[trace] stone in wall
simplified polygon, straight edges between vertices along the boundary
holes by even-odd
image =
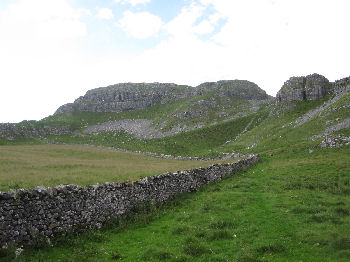
[[[330,83],[328,79],[321,75],[317,74],[312,74],[312,75],[297,77],[292,77],[286,81],[278,93],[276,97],[279,102],[284,101],[293,101],[314,100],[321,99],[329,92],[330,88]]]

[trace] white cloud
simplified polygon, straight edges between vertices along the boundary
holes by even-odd
[[[111,9],[107,8],[102,8],[100,9],[99,9],[97,14],[96,15],[97,18],[102,19],[109,20],[114,18],[113,11]]]
[[[134,13],[130,11],[125,11],[122,18],[118,21],[117,26],[121,27],[129,36],[139,39],[144,39],[156,36],[161,28],[163,23],[159,17],[147,12],[140,12]]]
[[[220,0],[205,0],[207,5],[212,5],[227,21],[218,34],[212,38],[227,51],[227,55],[232,58],[235,63],[240,64],[239,68],[235,73],[256,81],[271,94],[275,94],[286,79],[293,75],[301,75],[318,72],[331,79],[350,74],[347,70],[350,65],[350,55],[345,46],[350,44],[350,37],[346,32],[350,25],[349,20],[346,14],[350,8],[350,2],[346,0],[339,0],[331,2],[324,0],[311,0],[307,1],[297,0],[272,1],[268,0],[230,1]]]
[[[54,111],[58,104],[77,91],[72,88],[81,84],[77,77],[84,79],[80,70],[84,70],[85,57],[80,52],[75,41],[87,35],[86,25],[80,21],[81,16],[88,14],[87,10],[79,9],[74,9],[64,0],[22,0],[15,4],[11,4],[5,9],[0,11],[0,69],[1,75],[0,82],[1,96],[0,109],[1,115],[0,122],[7,121],[16,121],[43,117]]]
[[[213,24],[206,20],[205,20],[201,22],[201,23],[194,27],[194,32],[198,34],[203,35],[208,34],[213,32],[215,28],[213,25]]]
[[[146,4],[150,2],[152,0],[115,0],[116,3],[128,4],[132,4],[130,5],[135,6],[139,4]]]
[[[199,18],[203,15],[203,11],[205,10],[205,7],[192,3],[191,5],[182,9],[179,15],[172,20],[167,24],[165,26],[166,31],[172,36],[181,37],[191,36],[194,32],[195,31],[194,26],[194,25]]]
[[[10,37],[7,41],[12,41],[13,37],[22,37],[15,32],[19,32],[28,36],[35,37],[71,38],[80,37],[86,35],[86,26],[79,19],[82,13],[87,12],[83,9],[75,10],[70,7],[65,0],[53,0],[49,2],[44,0],[22,0],[17,4],[10,4],[7,10],[1,13],[1,33]]]
[[[274,96],[285,80],[294,75],[302,75],[318,72],[333,80],[349,75],[350,61],[350,36],[347,32],[350,25],[347,12],[350,8],[350,0],[327,0],[274,0],[274,4],[269,0],[203,0],[187,4],[174,19],[165,24],[157,16],[144,12],[126,12],[117,24],[130,36],[140,39],[156,36],[159,32],[166,32],[168,38],[161,41],[154,47],[144,52],[135,54],[122,52],[117,47],[109,53],[101,55],[100,50],[86,50],[88,45],[86,24],[82,22],[82,16],[91,14],[86,9],[75,9],[69,5],[70,0],[21,0],[16,4],[11,5],[0,13],[0,94],[0,121],[18,121],[24,119],[37,119],[48,115],[64,103],[72,101],[89,89],[121,82],[171,82],[194,85],[207,81],[216,81],[222,79],[246,79],[254,82]]]
[[[123,65],[123,80],[130,81],[162,81],[196,85],[204,81],[216,81],[222,79],[245,79],[255,82],[270,94],[275,95],[285,80],[294,75],[302,75],[318,72],[333,80],[349,75],[350,61],[350,53],[347,48],[350,44],[350,37],[346,32],[350,25],[346,13],[349,8],[349,1],[339,0],[331,3],[321,0],[311,0],[307,2],[299,0],[280,1],[276,0],[274,4],[267,0],[232,1],[222,0],[203,0],[203,4],[192,4],[182,9],[178,16],[163,26],[170,37],[153,48],[131,59]],[[216,26],[219,20],[224,18],[224,23],[217,34],[208,39],[198,39],[198,32],[212,32],[211,26]],[[208,14],[208,7],[212,8],[216,11]],[[206,24],[199,30],[201,23]]]

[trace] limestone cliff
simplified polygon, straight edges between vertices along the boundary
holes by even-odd
[[[317,74],[312,74],[312,75],[297,77],[292,77],[286,81],[276,96],[279,102],[284,101],[296,101],[311,100],[315,100],[323,98],[331,89],[331,85],[328,79],[321,75]]]
[[[218,95],[225,96],[234,97],[242,99],[251,100],[265,100],[273,97],[267,95],[265,91],[260,88],[259,86],[252,82],[244,80],[222,80],[217,82],[210,82],[204,83],[195,88],[201,93],[205,93],[210,92],[214,90],[216,91]]]
[[[179,99],[191,96],[194,90],[188,86],[182,86],[174,84],[160,83],[123,83],[89,90],[85,95],[78,98],[72,103],[61,106],[55,113],[59,113],[73,111],[107,112],[119,112],[131,110],[142,109],[149,107],[157,103],[165,103],[172,99]]]
[[[75,111],[106,112],[119,112],[131,110],[142,109],[149,107],[158,103],[166,103],[171,100],[175,100],[192,97],[205,93],[214,92],[220,96],[227,96],[240,98],[250,100],[263,100],[271,98],[261,89],[255,84],[249,81],[235,80],[228,80],[209,83],[205,83],[195,87],[165,83],[124,83],[90,90],[83,96],[77,99],[72,103],[61,106],[55,114],[66,112]]]

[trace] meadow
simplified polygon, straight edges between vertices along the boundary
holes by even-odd
[[[136,139],[129,135],[121,132],[106,133],[94,136],[71,136],[47,137],[60,142],[115,146],[133,150],[150,151],[166,154],[196,156],[215,156],[224,152],[259,153],[262,160],[251,168],[237,173],[221,182],[200,189],[194,193],[181,195],[167,205],[159,207],[147,205],[140,205],[131,212],[116,221],[112,221],[100,230],[95,230],[53,239],[51,245],[38,241],[32,248],[27,248],[16,259],[12,248],[0,255],[0,261],[123,261],[222,261],[249,262],[300,261],[320,262],[348,262],[350,255],[350,150],[349,145],[335,148],[324,148],[319,145],[323,138],[312,139],[314,135],[320,134],[328,127],[327,122],[338,123],[349,116],[349,93],[335,104],[304,124],[295,128],[291,123],[297,118],[326,101],[328,97],[322,100],[262,106],[256,113],[212,126],[164,138],[148,140]],[[117,160],[107,157],[109,153],[97,154],[90,158],[88,153],[80,152],[77,160],[86,162],[76,170],[93,162],[95,166],[106,161],[112,163]],[[75,147],[66,147],[70,150],[60,156],[68,154],[68,158],[62,160],[62,168],[65,162],[72,158]],[[234,139],[251,122],[250,127],[238,139],[223,147],[225,141]],[[12,156],[12,161],[17,161],[25,146],[21,145]],[[330,135],[350,135],[349,127]],[[110,172],[111,167],[104,163],[101,169],[105,173]],[[167,165],[174,160],[166,164],[163,160],[154,159]],[[43,157],[47,157],[48,153],[43,151]],[[137,156],[137,161],[141,161],[142,156]],[[43,163],[43,173],[47,174]],[[52,145],[39,145],[44,148]],[[29,169],[29,164],[22,169]],[[140,177],[138,172],[134,178]],[[150,163],[145,156],[145,162]]]
[[[61,184],[75,184],[83,186],[106,182],[117,182],[134,181],[146,176],[189,169],[227,161],[203,161],[164,159],[140,154],[120,152],[112,150],[91,147],[47,144],[45,145],[30,145],[0,146],[0,191],[7,191],[11,189],[24,188],[31,188],[39,185],[48,186],[55,186]],[[230,163],[236,160],[229,160]]]
[[[313,154],[305,153],[295,155],[283,153],[274,156],[263,155],[260,163],[221,182],[201,189],[197,193],[183,195],[167,205],[162,207],[141,206],[134,212],[100,230],[90,231],[78,236],[73,235],[59,239],[52,243],[53,247],[39,244],[35,247],[24,251],[24,255],[18,257],[16,261],[230,261],[245,262],[290,261],[331,262],[335,261],[346,262],[350,256],[350,203],[349,199],[350,189],[348,149],[318,149]]]

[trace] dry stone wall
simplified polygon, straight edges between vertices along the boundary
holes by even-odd
[[[131,183],[107,183],[84,187],[73,185],[62,185],[55,187],[38,187],[31,189],[22,189],[6,192],[0,192],[0,245],[3,246],[12,243],[29,244],[39,237],[49,238],[73,230],[98,228],[111,218],[117,218],[140,203],[147,201],[157,204],[162,204],[172,199],[178,194],[185,192],[191,192],[202,186],[219,181],[241,169],[258,162],[259,155],[252,155],[246,159],[230,164],[217,164],[207,167],[158,175],[147,177]]]
[[[4,138],[10,141],[12,140],[16,140],[18,138],[28,138],[39,137],[47,135],[62,135],[71,133],[69,126],[51,127],[53,126],[43,126],[42,128],[38,128],[29,122],[27,122],[26,125],[7,123],[0,123],[0,138]]]

